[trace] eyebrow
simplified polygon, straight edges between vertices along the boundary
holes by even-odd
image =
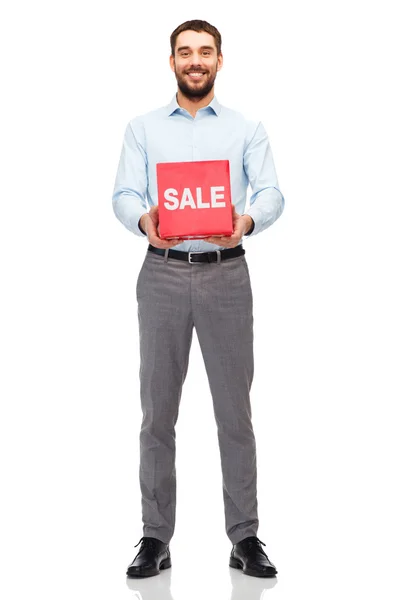
[[[182,50],[190,49],[190,46],[182,46],[177,49],[177,52],[180,52]],[[204,49],[215,50],[215,48],[214,47],[205,45],[206,46],[201,46],[200,49]]]

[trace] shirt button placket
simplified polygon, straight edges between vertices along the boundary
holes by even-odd
[[[196,159],[196,116],[193,120],[192,129],[192,161],[195,161]],[[193,243],[192,250],[195,251],[200,251],[200,246],[199,241],[193,240],[192,241],[192,245]]]
[[[195,161],[195,151],[196,147],[195,143],[196,139],[195,134],[195,118],[193,119],[192,132],[192,161]]]

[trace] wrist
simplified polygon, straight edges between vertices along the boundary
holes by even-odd
[[[146,213],[141,216],[141,217],[138,224],[139,228],[145,236],[146,234],[147,236],[147,217],[149,216],[148,213]]]
[[[251,216],[246,214],[245,213],[242,217],[244,221],[245,224],[244,235],[246,235],[254,229],[254,222]]]

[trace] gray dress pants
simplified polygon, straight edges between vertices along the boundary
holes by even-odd
[[[251,419],[250,390],[253,377],[253,303],[249,272],[245,257],[241,256],[214,263],[191,263],[157,255],[147,250],[137,281],[137,292],[140,345],[140,382],[141,404],[143,416],[140,434],[140,465],[139,474],[142,502],[143,535],[157,538],[168,544],[174,534],[176,506],[175,431],[183,384],[187,373],[193,326],[196,330],[209,382],[217,427],[222,473],[226,533],[233,545],[248,536],[256,536],[258,531],[256,445]]]

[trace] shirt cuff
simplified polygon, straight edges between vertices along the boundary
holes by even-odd
[[[249,215],[246,216],[250,216],[252,220],[252,224],[249,230],[245,235],[246,236],[248,236],[252,234],[254,230],[255,224],[255,222],[252,216]]]
[[[144,231],[140,225],[140,220],[143,215],[142,215],[138,221],[138,228],[143,235],[147,237],[147,235],[145,231]],[[148,213],[143,213],[146,214]]]
[[[271,186],[265,189],[247,210],[246,214],[252,218],[255,224],[252,234],[254,236],[263,231],[274,223],[279,217],[282,214],[285,202],[282,192],[277,188]]]

